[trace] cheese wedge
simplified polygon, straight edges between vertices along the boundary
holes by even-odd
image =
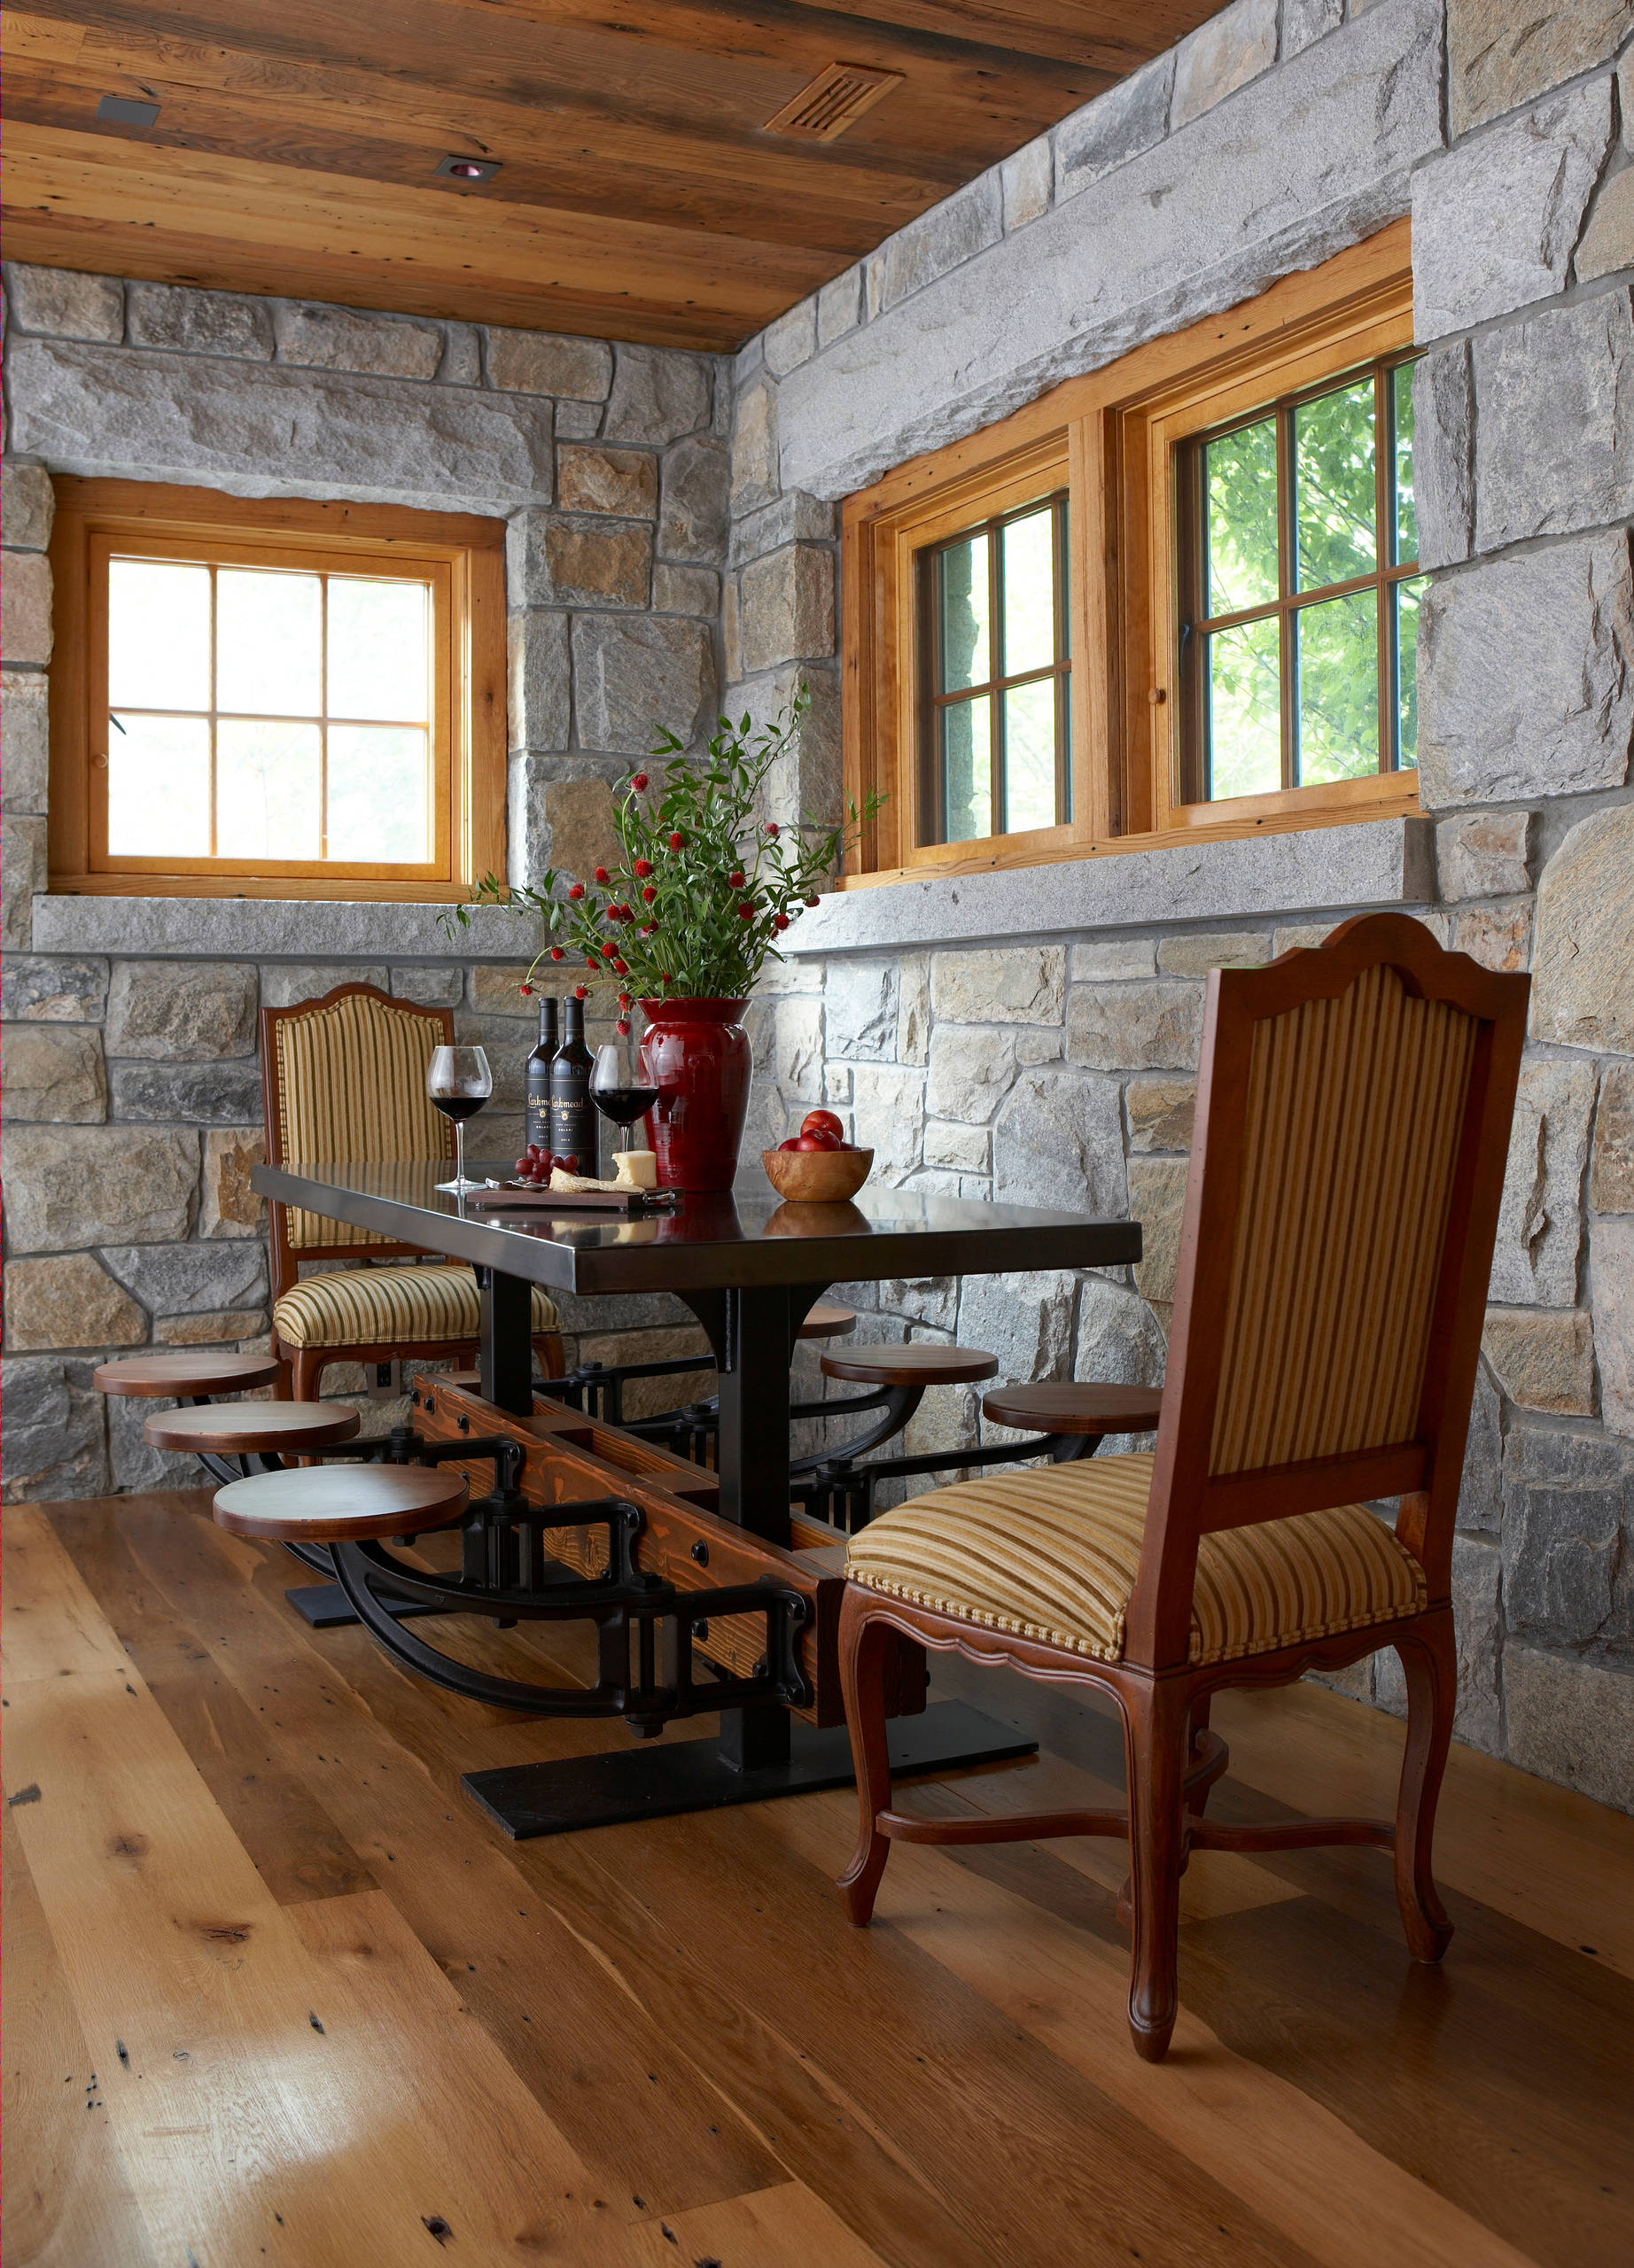
[[[651,1150],[632,1150],[616,1154],[614,1161],[616,1172],[615,1187],[650,1192],[657,1187],[657,1156]]]
[[[552,1191],[562,1192],[590,1191],[612,1191],[622,1185],[615,1182],[578,1176],[557,1166],[552,1169],[549,1186]]]

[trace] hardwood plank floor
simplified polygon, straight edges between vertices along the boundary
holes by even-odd
[[[518,1720],[407,1677],[358,1630],[311,1632],[283,1599],[294,1564],[214,1528],[202,1492],[19,1508],[5,1516],[6,2257],[8,2267],[393,2267],[414,2259],[774,2268],[1035,2268],[1114,2262],[1371,2268],[1373,2262],[1610,2268],[1634,2253],[1633,1821],[1455,1749],[1437,1859],[1458,1935],[1439,1972],[1407,1961],[1382,1857],[1362,1850],[1196,1858],[1184,1889],[1180,2028],[1166,2065],[1140,2064],[1123,2029],[1127,1945],[1114,1912],[1123,1856],[1110,1843],[894,1850],[872,1931],[848,1930],[830,1883],[852,1837],[852,1798],[830,1795],[510,1846],[458,1791],[463,1768],[619,1745],[616,1727]],[[1394,1782],[1400,1726],[1316,1688],[1220,1705],[1234,1764],[1212,1800],[1223,1816],[1380,1804]],[[1039,1760],[921,1786],[908,1800],[945,1813],[1116,1799],[1118,1740],[1106,1717],[1014,1681],[967,1674],[959,1689],[1042,1739]],[[588,1666],[574,1633],[467,1624],[460,1651],[561,1684]]]

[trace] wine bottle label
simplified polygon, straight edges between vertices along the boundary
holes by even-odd
[[[597,1114],[588,1097],[587,1073],[570,1082],[562,1079],[559,1072],[551,1085],[549,1149],[561,1158],[577,1158],[576,1170],[584,1175],[594,1175],[598,1157]]]
[[[530,1071],[527,1082],[525,1112],[526,1123],[525,1142],[543,1151],[553,1149],[551,1100],[549,1079],[549,1067],[545,1066],[541,1075]]]

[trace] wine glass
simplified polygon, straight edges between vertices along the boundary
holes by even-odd
[[[440,1191],[462,1195],[484,1184],[467,1178],[465,1171],[465,1121],[479,1112],[493,1092],[492,1072],[482,1047],[445,1045],[434,1049],[427,1072],[427,1094],[435,1107],[454,1123],[455,1137],[455,1178],[436,1185]]]
[[[649,1083],[635,1042],[626,1034],[597,1048],[590,1081],[590,1097],[600,1112],[620,1127],[619,1153],[628,1151],[631,1123],[646,1114],[657,1100],[657,1089]]]

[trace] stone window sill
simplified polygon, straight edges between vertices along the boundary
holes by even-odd
[[[1171,846],[1044,866],[958,875],[936,874],[830,895],[803,917],[782,948],[788,957],[1194,923],[1200,920],[1348,912],[1369,907],[1427,905],[1436,897],[1433,825],[1415,813],[1352,824],[1208,842],[1179,841]]]
[[[525,959],[525,931],[512,917],[494,909],[474,914],[471,926],[452,941],[438,925],[438,906],[416,903],[197,897],[144,897],[62,894],[36,896],[33,901],[32,949],[36,952],[224,959],[379,959],[383,955],[487,959]]]

